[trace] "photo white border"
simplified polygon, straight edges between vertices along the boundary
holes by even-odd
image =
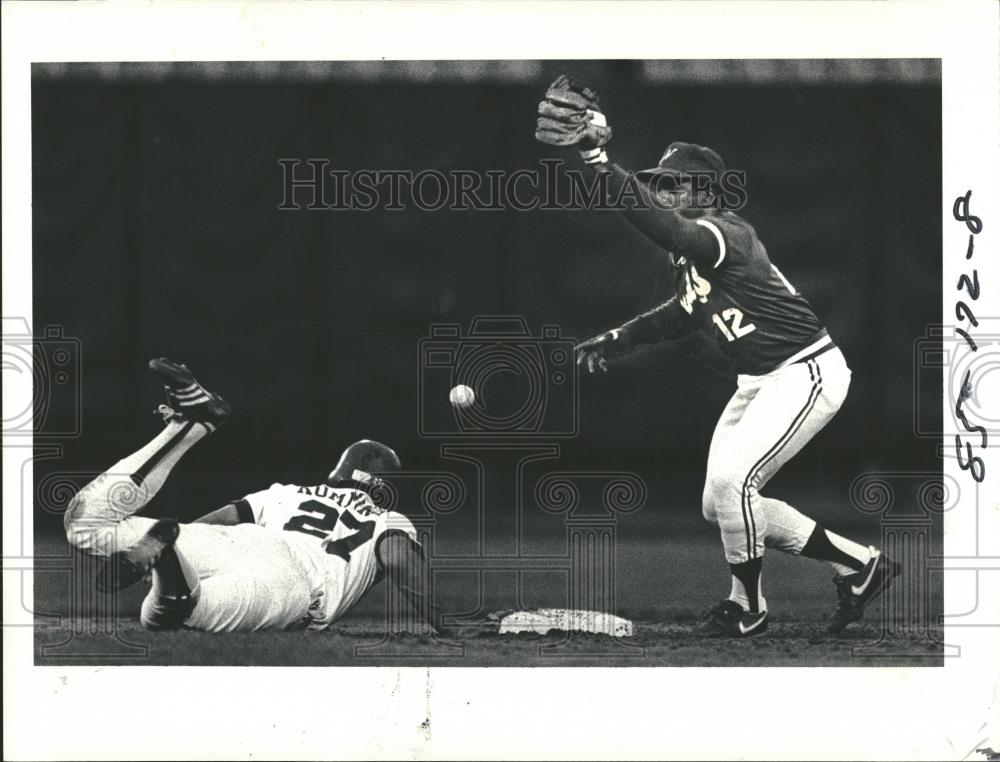
[[[973,749],[985,745],[998,749],[998,628],[946,628],[946,642],[962,648],[943,668],[838,669],[628,668],[609,669],[33,667],[33,628],[6,626],[4,633],[4,746],[7,759],[96,758],[444,758],[755,758],[982,759]],[[992,2],[780,2],[336,3],[314,2],[2,3],[3,315],[31,316],[30,61],[630,58],[942,58],[944,303],[942,323],[954,325],[955,282],[966,269],[964,233],[951,216],[951,199],[973,188],[973,209],[984,221],[974,257],[983,288],[976,312],[1000,316],[998,112],[998,6]],[[11,458],[4,438],[4,620],[7,625],[24,618],[20,602],[31,599],[31,574],[14,571],[22,538],[32,538],[31,490],[21,492],[20,458]],[[1000,538],[1000,449],[987,453],[988,477],[981,490],[980,537]],[[959,508],[946,513],[945,556],[968,556],[951,538],[966,537],[973,517]],[[968,599],[968,574],[945,575],[945,600]],[[991,538],[968,566],[997,570],[1000,552]],[[1000,623],[1000,601],[979,600],[984,622]],[[972,480],[947,458],[944,469],[965,488]],[[893,202],[906,203],[904,187]]]

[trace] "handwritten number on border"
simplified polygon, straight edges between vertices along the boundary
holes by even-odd
[[[963,196],[956,197],[953,207],[953,215],[956,220],[965,223],[969,233],[968,245],[965,256],[965,260],[970,260],[974,252],[975,236],[983,230],[982,220],[977,216],[971,214],[969,209],[972,191],[968,190]],[[961,422],[966,432],[980,434],[980,447],[985,449],[988,442],[988,434],[985,427],[970,422],[963,408],[964,402],[972,396],[972,388],[973,382],[971,370],[967,370],[963,379],[955,409],[955,415]],[[955,434],[956,454],[960,468],[969,471],[975,482],[982,482],[985,478],[985,463],[981,457],[973,455],[972,444],[964,440],[962,434]],[[963,273],[958,280],[957,289],[960,293],[964,288],[972,302],[978,300],[980,293],[980,286],[977,268],[973,269],[971,276]],[[966,321],[973,328],[978,327],[979,322],[966,301],[958,300],[955,306],[956,319]],[[962,337],[972,352],[978,352],[978,345],[970,333],[962,328],[956,327],[956,333]]]

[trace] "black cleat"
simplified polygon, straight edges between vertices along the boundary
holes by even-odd
[[[842,632],[847,625],[858,620],[863,616],[866,604],[891,586],[893,579],[901,573],[901,564],[892,560],[882,552],[873,549],[873,556],[862,570],[848,576],[838,576],[834,578],[838,600],[838,606],[827,626],[827,631],[834,634]]]
[[[721,638],[725,637],[736,638],[748,638],[764,633],[767,629],[767,611],[760,612],[755,614],[744,610],[740,604],[730,600],[723,600],[703,617],[694,630],[695,634],[705,637]]]
[[[187,366],[162,357],[149,361],[149,369],[163,381],[167,399],[167,404],[159,406],[158,410],[165,422],[173,420],[203,423],[211,432],[225,423],[231,412],[231,406],[219,395],[209,392],[197,382]]]
[[[126,550],[116,552],[107,558],[97,572],[96,587],[101,592],[123,589],[139,581],[159,560],[164,550],[172,546],[176,541],[180,531],[178,523],[172,519],[161,519],[156,522],[136,543]]]

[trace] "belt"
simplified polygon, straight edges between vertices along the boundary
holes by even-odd
[[[830,335],[826,335],[798,352],[778,365],[775,370],[794,364],[808,361],[832,349],[837,348]]]
[[[795,363],[801,363],[813,359],[822,354],[837,347],[832,341],[830,343],[822,347],[799,359],[795,360]]]

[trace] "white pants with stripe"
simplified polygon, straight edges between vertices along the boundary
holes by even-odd
[[[194,523],[181,525],[175,548],[198,576],[199,591],[195,608],[184,624],[190,628],[211,631],[242,631],[303,626],[315,593],[309,570],[305,568],[285,539],[284,534],[255,524],[228,526]],[[153,441],[85,486],[71,501],[63,520],[70,544],[85,554],[101,557],[129,548],[150,529],[156,520],[136,515],[154,498],[181,455],[205,434],[189,426],[171,422]],[[144,600],[140,620],[148,626],[154,600],[151,592]],[[145,479],[135,477],[151,465]]]
[[[840,350],[835,347],[812,359],[783,366],[765,375],[739,375],[737,390],[725,408],[716,427],[710,449],[702,503],[705,519],[719,526],[728,563],[740,563],[762,555],[766,546],[794,553],[801,551],[816,523],[782,501],[761,496],[759,492],[775,473],[810,441],[838,411],[847,394],[851,373]]]

